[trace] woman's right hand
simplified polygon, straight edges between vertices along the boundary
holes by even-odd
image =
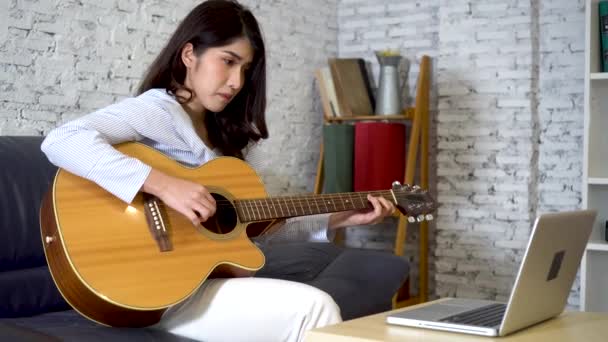
[[[154,195],[163,201],[167,205],[187,217],[196,228],[215,214],[216,210],[216,204],[215,200],[206,188],[200,184],[179,178],[173,177],[154,169],[152,169],[142,188],[143,191]]]

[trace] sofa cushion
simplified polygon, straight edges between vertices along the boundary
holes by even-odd
[[[0,318],[30,316],[45,312],[52,311],[66,310],[70,308],[58,291],[52,279],[47,266],[41,266],[39,267],[0,272]]]
[[[39,148],[43,137],[11,137],[1,136],[0,141],[0,160],[2,164],[0,171],[0,188],[2,192],[0,199],[0,233],[3,238],[0,242],[0,271],[41,266],[46,264],[40,236],[39,219],[40,203],[51,183],[57,168],[50,164]]]
[[[33,315],[53,310],[60,310],[68,308],[55,286],[48,269],[43,250],[39,224],[39,211],[41,200],[51,183],[57,168],[51,164],[40,150],[43,137],[16,137],[0,136],[0,188],[3,192],[0,196],[0,265],[0,317],[15,317]]]
[[[378,251],[359,249],[346,249],[314,279],[305,282],[330,294],[341,309],[342,319],[347,320],[390,310],[392,306],[392,297],[403,284],[409,275],[409,263],[404,258],[385,251]]]
[[[256,273],[256,277],[272,278],[295,281],[305,283],[320,289],[329,294],[339,306],[344,320],[350,319],[381,312],[390,309],[392,305],[392,297],[408,277],[409,271],[409,263],[403,258],[387,252],[338,247],[332,243],[323,243],[299,242],[294,243],[260,246],[266,257],[266,263],[262,269]]]
[[[0,340],[13,341],[68,341],[78,342],[83,341],[92,342],[125,341],[123,342],[154,341],[162,342],[166,341],[189,342],[194,340],[150,327],[151,328],[115,328],[103,326],[88,320],[72,310],[50,313],[29,318],[9,319],[0,320]]]

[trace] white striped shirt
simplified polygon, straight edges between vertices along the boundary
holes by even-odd
[[[188,115],[174,97],[162,89],[152,89],[134,98],[129,98],[69,122],[51,131],[42,144],[41,149],[52,163],[70,172],[94,182],[125,202],[130,203],[143,185],[151,170],[150,166],[137,159],[125,155],[114,149],[112,145],[129,141],[138,141],[151,147],[185,165],[192,166],[199,166],[221,155],[219,151],[208,147],[198,136]],[[285,226],[262,238],[258,238],[258,242],[269,243],[291,241],[328,241],[328,214],[287,219]],[[260,170],[264,159],[260,147],[253,145],[244,150],[245,160],[256,169]]]

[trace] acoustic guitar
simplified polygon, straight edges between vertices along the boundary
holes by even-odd
[[[115,146],[118,150],[168,174],[202,184],[209,189],[216,200],[216,215],[196,228],[186,217],[166,206],[156,197],[140,192],[129,206],[91,181],[59,169],[49,190],[43,200],[40,213],[41,231],[46,258],[55,283],[66,301],[83,316],[102,324],[112,326],[142,327],[157,323],[166,309],[187,299],[207,278],[249,276],[264,265],[265,260],[261,251],[249,239],[263,233],[273,220],[306,215],[370,208],[371,204],[365,199],[368,192],[394,202],[399,211],[414,221],[428,219],[437,206],[424,189],[395,184],[391,190],[353,193],[268,197],[261,179],[247,163],[233,157],[221,157],[195,168],[186,167],[150,147],[137,143],[123,143]]]

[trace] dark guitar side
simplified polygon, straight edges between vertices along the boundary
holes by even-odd
[[[57,233],[57,226],[52,201],[52,192],[48,191],[43,200],[40,211],[41,230],[46,258],[52,277],[65,300],[77,311],[84,316],[98,323],[118,327],[144,327],[157,323],[166,309],[147,311],[136,311],[120,307],[102,299],[82,283],[70,263]],[[46,242],[44,237],[52,237],[52,241]]]

